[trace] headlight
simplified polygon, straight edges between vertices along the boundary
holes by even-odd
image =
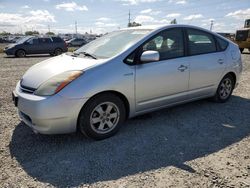
[[[51,78],[45,82],[41,85],[39,87],[34,93],[34,94],[42,96],[48,96],[53,95],[59,92],[60,91],[71,82],[80,76],[80,75],[84,73],[81,71],[68,71],[70,72],[65,72],[55,76]]]

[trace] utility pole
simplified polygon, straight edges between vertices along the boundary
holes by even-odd
[[[48,31],[50,34],[50,25],[48,25]]]
[[[128,17],[129,15],[128,22],[128,26],[130,26],[131,22],[131,14],[129,9],[129,12]]]
[[[211,20],[210,29],[210,31],[212,31],[214,22],[215,21]]]
[[[77,21],[75,21],[75,32],[77,35]]]

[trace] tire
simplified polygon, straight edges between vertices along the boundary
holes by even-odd
[[[227,101],[228,101],[231,96],[235,85],[235,81],[233,77],[229,74],[225,76],[221,81],[219,85],[215,95],[212,99],[216,102],[223,103]]]
[[[126,115],[125,105],[121,99],[117,96],[111,93],[105,93],[97,96],[91,99],[86,104],[82,109],[79,115],[78,122],[78,127],[83,134],[91,138],[96,140],[100,140],[108,138],[116,134],[120,128],[125,119]]]
[[[245,48],[240,48],[240,52],[243,53],[244,49]]]
[[[63,52],[61,48],[56,48],[54,52],[54,55],[57,56],[61,54],[63,53],[61,52]]]
[[[21,57],[25,57],[26,54],[24,50],[17,50],[16,55],[16,57],[23,58]]]

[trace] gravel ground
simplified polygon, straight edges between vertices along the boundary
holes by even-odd
[[[239,87],[235,90],[230,101],[224,104],[214,103],[204,100],[163,110],[128,120],[117,135],[109,139],[97,142],[85,138],[78,134],[47,136],[34,134],[29,128],[19,121],[16,110],[11,101],[11,92],[20,78],[29,67],[49,57],[31,57],[20,59],[0,56],[0,187],[75,187],[79,186],[86,187],[250,187],[250,54],[243,54],[244,70]]]

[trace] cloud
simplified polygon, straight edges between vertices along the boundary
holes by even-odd
[[[67,11],[73,11],[77,10],[82,11],[88,11],[88,10],[87,6],[83,5],[81,6],[76,3],[73,1],[70,3],[64,3],[58,4],[54,7],[56,7],[56,9],[61,9]]]
[[[161,11],[157,11],[150,9],[147,9],[140,11],[140,14],[145,14],[154,15],[158,15],[162,12]]]
[[[153,17],[144,15],[140,15],[136,17],[134,21],[138,23],[145,23],[150,22],[154,22],[155,19]]]
[[[97,21],[106,22],[112,20],[109,18],[105,17],[101,17],[97,19]]]
[[[236,19],[242,19],[240,20],[246,19],[250,17],[250,8],[242,10],[241,9],[234,12],[231,12],[226,15],[226,17],[232,17]]]
[[[95,24],[96,26],[101,28],[108,27],[116,27],[119,25],[116,23],[108,23],[100,22],[96,22]]]
[[[146,14],[152,12],[152,9],[145,9],[146,10],[143,10],[139,13],[143,14]]]
[[[170,13],[172,14],[167,14],[167,16],[165,17],[170,18],[176,18],[182,15],[179,13]]]
[[[145,24],[165,24],[170,22],[170,21],[166,19],[162,19],[160,20],[153,18],[155,17],[144,15],[140,15],[136,16],[136,17],[134,21],[138,23]]]
[[[172,3],[183,5],[187,3],[187,1],[185,0],[170,0],[167,2]]]
[[[141,3],[151,3],[161,1],[163,0],[117,0],[115,1],[119,1],[123,3],[122,5],[137,5]]]
[[[20,8],[24,9],[29,9],[31,7],[29,5],[25,5]]]
[[[53,15],[46,10],[33,10],[29,12],[31,16],[31,17],[26,18],[27,21],[30,22],[28,21],[37,22],[56,22],[55,19],[54,15]]]
[[[0,13],[0,23],[1,29],[6,29],[9,31],[16,31],[18,27],[18,29],[22,27],[23,29],[25,26],[26,30],[27,30],[38,27],[40,28],[46,24],[56,22],[54,15],[50,13],[46,10],[32,10],[26,13],[18,13],[20,14],[12,13]]]
[[[192,14],[194,15],[190,15],[188,16],[183,18],[183,20],[190,20],[202,18],[205,17],[201,14]]]
[[[183,4],[181,5],[188,3],[184,0],[179,0],[181,1],[176,1],[176,4]]]

